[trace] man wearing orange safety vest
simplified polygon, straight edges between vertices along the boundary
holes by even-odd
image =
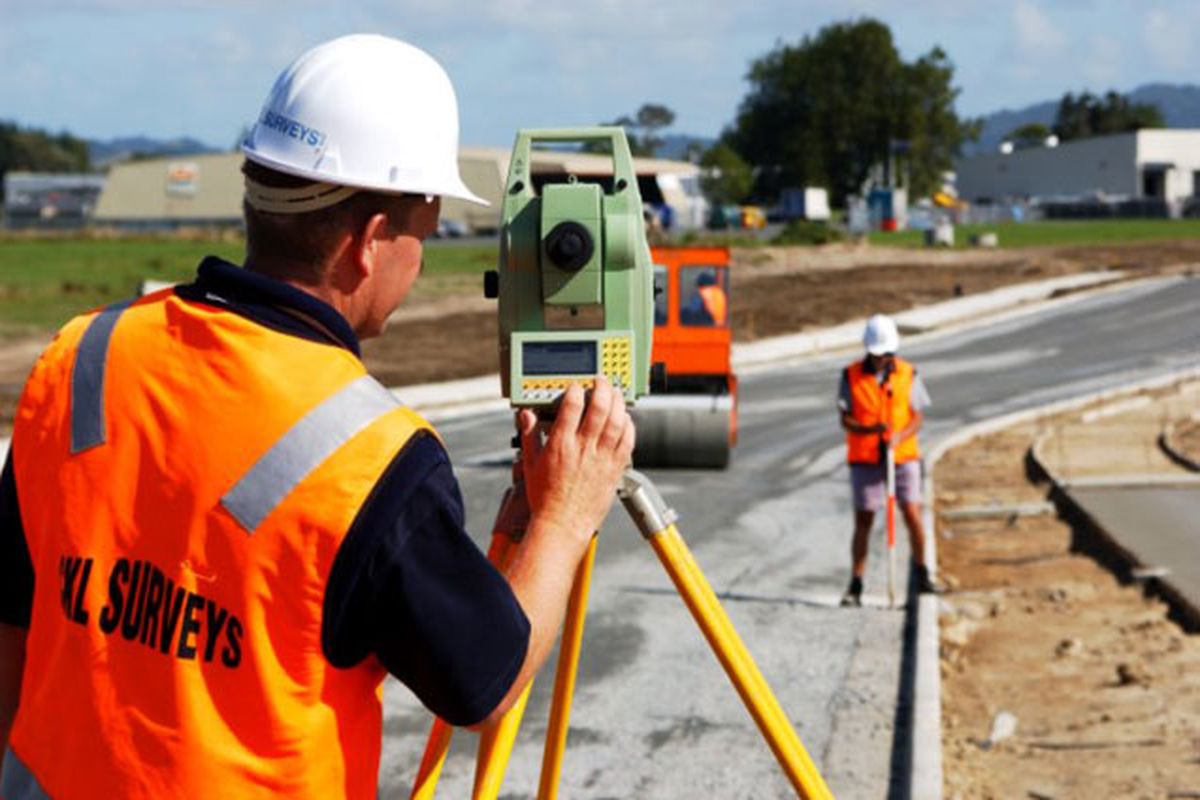
[[[710,326],[725,326],[727,317],[727,297],[723,288],[719,286],[716,277],[711,270],[705,269],[696,280],[696,292],[681,311],[681,320],[684,324]]]
[[[899,345],[899,335],[894,320],[878,313],[868,320],[862,336],[866,354],[843,370],[838,395],[841,425],[846,432],[847,449],[854,514],[851,581],[842,599],[842,605],[860,605],[867,558],[869,535],[876,513],[886,505],[886,447],[892,448],[895,465],[896,498],[908,530],[918,589],[922,593],[939,591],[925,564],[924,531],[920,514],[922,472],[917,436],[923,420],[923,411],[931,404],[928,393],[914,366],[895,355]]]
[[[381,738],[381,681],[391,672],[434,712],[456,725],[489,724],[513,703],[551,649],[577,566],[608,510],[633,446],[634,430],[619,393],[599,378],[589,401],[577,385],[565,391],[555,423],[544,435],[528,410],[516,418],[522,445],[518,484],[502,517],[528,519],[513,565],[501,576],[464,532],[463,502],[445,450],[434,429],[367,374],[359,355],[359,340],[378,335],[421,271],[423,240],[435,231],[442,196],[483,203],[462,182],[457,170],[458,107],[449,78],[427,53],[395,39],[360,34],[333,40],[306,52],[281,74],[243,145],[247,252],[243,268],[209,256],[193,282],[82,315],[67,324],[35,365],[21,397],[0,485],[0,793],[5,800],[111,797],[368,798],[376,796]]]

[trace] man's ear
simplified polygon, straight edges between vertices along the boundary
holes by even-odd
[[[378,212],[369,217],[362,227],[353,245],[354,263],[362,279],[368,278],[373,272],[375,267],[377,249],[379,245],[390,238],[391,234],[390,224],[387,216],[383,212]]]

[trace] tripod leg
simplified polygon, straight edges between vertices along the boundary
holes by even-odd
[[[507,764],[511,754],[527,703],[533,682],[530,681],[515,704],[495,726],[483,732],[478,745],[473,795],[474,800],[493,800],[498,796]]]
[[[593,538],[576,574],[567,609],[557,668],[555,687],[544,752],[539,797],[555,797],[568,728],[570,706],[577,669],[596,543]],[[496,727],[481,736],[478,753],[473,798],[477,800],[494,800],[498,795],[532,685],[532,681],[519,700]]]
[[[410,800],[432,800],[453,734],[453,727],[439,718],[435,718],[410,796]],[[514,542],[510,535],[498,531],[493,534],[488,550],[487,557],[491,563],[503,569],[512,555]]]
[[[544,749],[538,796],[539,800],[552,800],[556,797],[569,724],[570,709],[576,678],[597,539],[594,535],[578,568],[569,600],[557,664],[553,699]]]
[[[409,800],[431,800],[434,796],[437,782],[446,757],[454,728],[440,718],[435,718]]]

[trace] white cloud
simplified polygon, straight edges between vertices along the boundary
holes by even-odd
[[[1108,86],[1125,83],[1125,62],[1122,44],[1111,36],[1100,34],[1091,36],[1082,49],[1079,67],[1083,78],[1091,84]]]
[[[1013,5],[1012,16],[1017,49],[1028,56],[1043,57],[1056,55],[1067,45],[1067,37],[1038,6],[1028,0],[1020,0]]]
[[[1174,72],[1182,72],[1189,67],[1194,67],[1197,62],[1195,54],[1197,21],[1194,12],[1190,14],[1172,14],[1160,8],[1150,9],[1146,15],[1143,26],[1143,36],[1149,58],[1157,67]]]

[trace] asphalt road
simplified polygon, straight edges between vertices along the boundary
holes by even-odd
[[[885,608],[886,558],[881,535],[874,537],[864,609],[842,610],[835,604],[848,576],[849,493],[832,403],[839,371],[853,353],[764,368],[741,376],[741,438],[732,466],[726,472],[652,471],[651,476],[680,515],[680,529],[826,780],[839,798],[902,796],[908,740],[892,730],[907,718],[898,698],[905,613]],[[655,558],[618,507],[602,530],[561,791],[563,797],[791,797],[788,785]],[[1054,308],[964,330],[916,337],[902,345],[902,353],[916,364],[934,399],[922,441],[929,442],[973,421],[1200,364],[1200,281],[1176,279],[1068,301]],[[468,524],[482,545],[507,477],[509,419],[495,413],[440,423],[467,499]],[[423,748],[428,719],[405,688],[389,680],[380,796],[406,796]],[[537,683],[507,775],[503,797],[534,797],[553,672],[546,670]],[[442,775],[441,797],[469,795],[476,736],[460,731]]]

